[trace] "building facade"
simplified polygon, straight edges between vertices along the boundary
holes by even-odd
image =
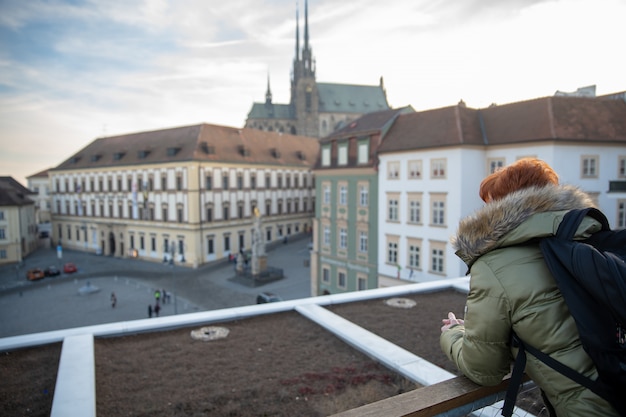
[[[48,170],[47,169],[27,177],[28,188],[35,193],[31,197],[35,202],[35,213],[37,224],[50,223],[51,219],[51,197]]]
[[[315,191],[311,168],[317,156],[319,145],[316,139],[248,129],[202,124],[98,139],[49,172],[52,191],[52,239],[64,247],[118,257],[134,257],[154,261],[171,261],[194,267],[224,258],[251,247],[253,210],[257,207],[263,217],[264,237],[267,244],[291,235],[311,231]]]
[[[244,125],[250,128],[288,133],[313,137],[324,137],[366,113],[375,112],[389,109],[382,77],[379,84],[375,86],[323,83],[317,82],[315,63],[309,37],[308,12],[308,1],[305,1],[304,37],[302,50],[300,46],[299,17],[296,11],[296,43],[290,87],[291,98],[289,104],[273,104],[269,78],[264,103],[254,102]]]
[[[314,224],[314,246],[311,257],[311,271],[312,295],[316,295],[361,290],[377,287],[377,246],[378,224],[377,218],[378,174],[377,149],[397,115],[412,109],[382,111],[368,114],[320,141],[320,156],[314,170],[317,182],[316,213]]]
[[[23,258],[35,250],[38,244],[37,235],[37,225],[35,217],[35,202],[30,198],[34,194],[11,177],[0,177],[0,264],[17,263],[22,262]]]
[[[464,276],[468,269],[455,254],[448,240],[455,232],[460,220],[484,204],[478,196],[478,187],[483,178],[495,170],[523,157],[537,157],[549,163],[559,175],[560,182],[577,186],[591,195],[609,220],[611,227],[619,229],[626,227],[626,101],[603,98],[548,97],[477,110],[468,108],[462,103],[456,106],[399,116],[379,149],[378,260],[378,286],[389,286],[415,281],[429,281]]]

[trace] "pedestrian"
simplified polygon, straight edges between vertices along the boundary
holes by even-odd
[[[151,303],[148,307],[148,314],[149,318],[153,318],[152,317],[153,310],[152,307]]]
[[[154,310],[156,317],[159,317],[159,313],[161,308],[159,304],[157,303],[154,308]]]
[[[157,304],[158,305],[161,295],[160,291],[157,289],[154,294],[155,300]]]
[[[440,343],[444,352],[470,380],[482,385],[497,385],[509,371],[517,350],[510,343],[512,330],[529,344],[549,353],[554,358],[595,381],[598,375],[594,364],[581,345],[576,325],[560,292],[544,261],[538,240],[555,234],[565,214],[570,210],[595,206],[592,197],[572,185],[559,185],[557,173],[547,163],[534,158],[523,158],[486,177],[481,183],[479,195],[486,204],[471,215],[461,220],[452,243],[458,255],[469,267],[470,285],[464,317],[459,319],[452,311],[442,321]],[[553,409],[558,416],[618,416],[616,412],[607,401],[529,355],[525,371],[542,390],[548,411]],[[600,230],[600,223],[588,216],[574,238],[582,238]]]
[[[168,294],[167,293],[165,289],[162,289],[161,294],[163,302],[164,305],[167,301]]]
[[[114,292],[112,292],[111,295],[111,304],[112,308],[115,308],[116,306],[117,300],[116,296]]]

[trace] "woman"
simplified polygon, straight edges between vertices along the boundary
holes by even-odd
[[[524,158],[492,174],[483,180],[480,187],[480,196],[487,204],[460,222],[456,237],[452,239],[457,255],[468,265],[471,278],[464,320],[458,319],[452,312],[444,319],[440,341],[442,349],[467,377],[480,385],[497,385],[508,372],[516,351],[510,345],[511,330],[515,331],[521,339],[581,373],[594,379],[598,376],[595,367],[581,345],[575,323],[543,259],[537,239],[555,234],[566,211],[594,206],[592,199],[574,186],[558,185],[558,176],[549,165],[538,159]],[[539,385],[558,416],[617,416],[616,412],[606,401],[547,366],[529,354],[525,372]],[[599,231],[600,223],[588,217],[582,223],[576,234],[579,239]]]

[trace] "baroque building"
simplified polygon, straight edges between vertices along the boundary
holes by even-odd
[[[305,1],[304,36],[302,50],[300,46],[299,17],[296,11],[296,35],[295,54],[291,76],[291,98],[289,104],[277,104],[273,102],[269,79],[264,103],[254,102],[245,123],[245,127],[269,131],[276,131],[319,138],[327,135],[365,114],[389,109],[382,77],[378,86],[324,83],[316,82],[316,63],[314,59],[309,37],[308,12],[308,2]]]
[[[257,207],[264,220],[263,238],[266,243],[281,241],[284,237],[310,231],[314,204],[314,181],[311,170],[319,150],[319,143],[313,138],[206,124],[201,124],[97,139],[49,171],[52,197],[52,238],[55,243],[72,249],[119,257],[134,257],[154,261],[173,261],[194,267],[224,258],[251,247],[253,215]]]
[[[12,177],[4,176],[0,178],[0,264],[19,262],[36,249],[38,244],[37,235],[37,225],[35,217],[35,203],[32,198],[34,193],[22,185]]]

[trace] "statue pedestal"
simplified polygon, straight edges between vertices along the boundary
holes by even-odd
[[[267,270],[267,257],[265,256],[253,256],[252,263],[252,275],[255,276]]]

